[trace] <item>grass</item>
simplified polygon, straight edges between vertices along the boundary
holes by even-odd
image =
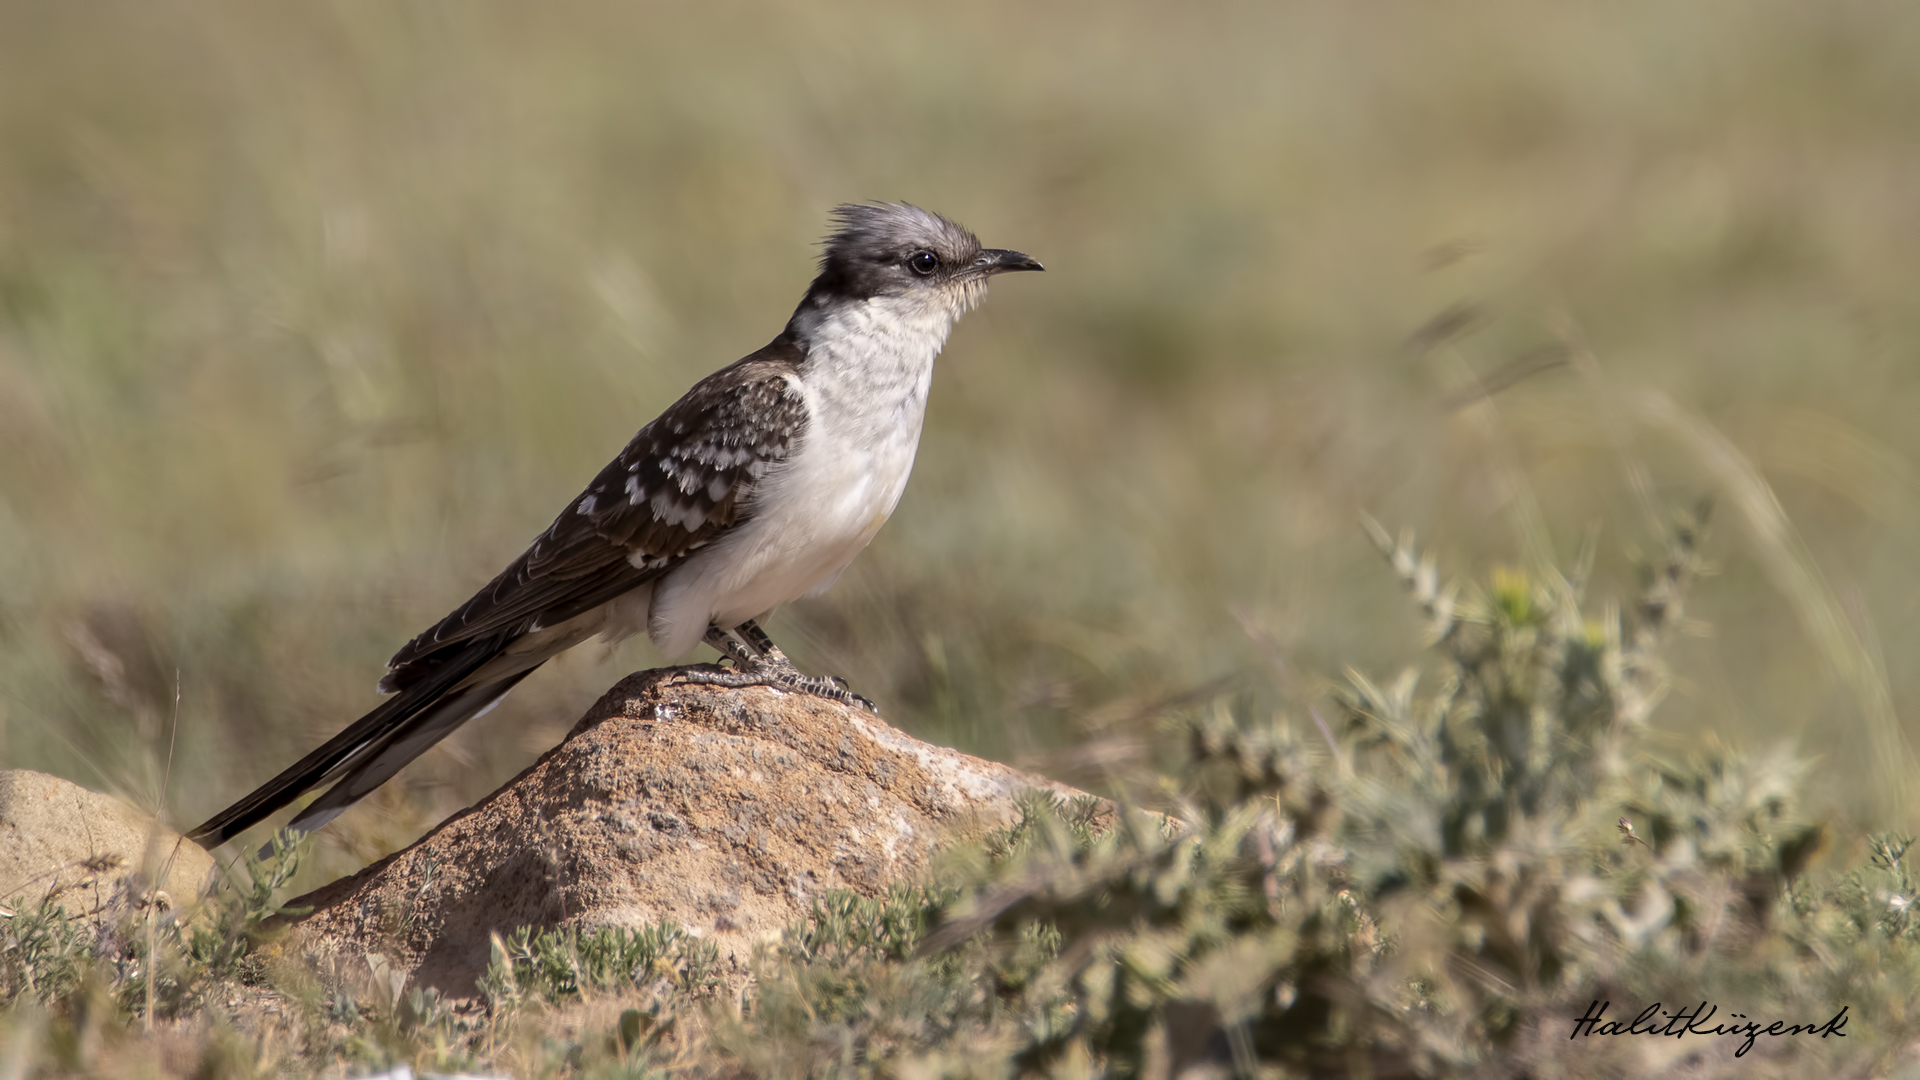
[[[1228,694],[1173,725],[1185,744],[1157,799],[1163,811],[1032,801],[1012,828],[947,852],[933,876],[872,898],[832,893],[740,971],[725,971],[713,946],[668,924],[500,935],[476,1000],[450,1002],[387,971],[381,956],[323,967],[270,942],[264,923],[300,852],[287,844],[251,867],[253,890],[220,894],[212,915],[160,935],[77,935],[54,909],[0,927],[0,982],[11,1039],[41,1071],[223,1075],[334,1075],[394,1067],[516,1075],[857,1076],[1406,1076],[1877,1075],[1908,1066],[1920,1023],[1905,1006],[1920,964],[1908,836],[1860,834],[1801,805],[1804,766],[1784,756],[1662,752],[1650,723],[1668,680],[1664,657],[1699,567],[1700,520],[1680,524],[1631,604],[1589,606],[1579,577],[1506,572],[1467,592],[1443,592],[1409,541],[1386,545],[1436,636],[1432,663],[1384,684],[1355,673],[1339,696],[1339,732],[1260,712]],[[1581,1039],[1579,1018],[1663,1024],[1697,1000],[1715,1005],[1715,1035]]]
[[[1891,0],[1614,5],[1603,12],[1493,0],[1459,3],[965,6],[572,3],[561,14],[496,3],[334,3],[289,10],[170,0],[0,9],[0,766],[41,768],[195,823],[369,708],[384,657],[491,577],[637,428],[700,375],[764,343],[800,294],[828,206],[851,197],[910,198],[1046,261],[1050,273],[1005,282],[959,329],[940,365],[914,482],[889,527],[832,592],[779,614],[770,628],[807,669],[842,675],[912,733],[1143,802],[1157,795],[1175,718],[1229,690],[1238,710],[1337,721],[1345,670],[1392,671],[1437,627],[1443,606],[1409,622],[1361,523],[1416,524],[1442,562],[1482,579],[1504,566],[1536,588],[1570,566],[1595,596],[1633,595],[1637,539],[1664,534],[1665,508],[1713,495],[1720,523],[1703,555],[1711,579],[1667,644],[1672,680],[1647,740],[1658,753],[1753,759],[1784,744],[1813,817],[1911,832],[1920,511],[1914,181],[1920,14]],[[511,777],[624,671],[662,661],[637,645],[558,661],[326,832],[294,888],[364,866]]]

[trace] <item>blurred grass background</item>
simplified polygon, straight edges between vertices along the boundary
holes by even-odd
[[[0,765],[46,769],[199,821],[371,706],[384,659],[515,555],[638,427],[700,376],[769,340],[805,288],[828,207],[855,198],[913,200],[1047,262],[1049,274],[1003,281],[942,357],[916,475],[895,519],[831,594],[779,614],[770,629],[807,669],[842,674],[909,732],[1097,786],[1149,771],[1158,715],[1225,679],[1303,711],[1346,665],[1388,673],[1411,660],[1418,633],[1360,521],[1418,527],[1458,571],[1572,561],[1592,543],[1597,591],[1627,596],[1635,546],[1656,542],[1664,512],[1712,493],[1721,507],[1674,693],[1656,719],[1679,739],[1799,743],[1837,809],[1906,816],[1907,729],[1920,697],[1920,256],[1920,8],[1887,0],[1550,6],[1514,1],[1204,4],[365,3],[282,5],[140,2],[0,4]],[[531,763],[618,674],[661,659],[633,645],[557,661],[329,832],[336,871],[390,850]],[[1453,409],[1480,379],[1531,356],[1553,363],[1488,401]]]

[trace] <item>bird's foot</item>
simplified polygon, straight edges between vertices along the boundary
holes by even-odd
[[[733,663],[733,670],[715,673],[692,671],[681,673],[683,682],[734,688],[750,686],[765,686],[819,697],[878,715],[878,709],[871,701],[851,691],[843,680],[810,676],[800,671],[755,623],[749,622],[738,629],[749,645],[745,645],[717,626],[709,628],[705,640]]]
[[[877,716],[877,707],[869,700],[848,690],[842,681],[806,675],[793,670],[781,670],[768,664],[758,668],[736,669],[718,672],[689,670],[678,673],[678,681],[682,683],[731,688],[762,686],[819,697],[845,705],[862,709]]]

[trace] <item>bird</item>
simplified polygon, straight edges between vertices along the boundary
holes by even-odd
[[[636,434],[520,556],[473,596],[394,653],[378,688],[390,697],[295,764],[188,833],[205,848],[222,845],[325,783],[332,786],[297,812],[286,828],[297,835],[320,828],[467,721],[490,710],[544,661],[595,636],[613,643],[644,632],[667,658],[681,658],[705,641],[731,662],[731,668],[682,669],[683,681],[726,687],[761,685],[873,708],[840,681],[801,673],[759,625],[775,608],[829,587],[892,514],[906,486],[920,438],[934,363],[957,319],[982,301],[991,277],[1045,267],[1019,251],[983,247],[973,232],[939,214],[899,201],[836,206],[815,277],[786,325],[769,344],[704,378]]]

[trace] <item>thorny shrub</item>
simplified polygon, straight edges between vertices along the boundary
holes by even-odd
[[[203,931],[170,930],[164,963],[148,963],[138,946],[86,941],[57,910],[18,917],[0,928],[0,976],[15,1033],[36,1022],[47,1032],[108,1000],[125,1026],[147,1008],[146,978],[161,979],[153,1008],[201,1035],[202,1054],[236,1072],[320,1071],[340,1065],[508,1069],[516,1075],[689,1073],[778,1077],[1071,1075],[1564,1076],[1639,1074],[1688,1064],[1700,1075],[1883,1071],[1920,1030],[1906,999],[1920,981],[1908,837],[1869,836],[1853,869],[1808,873],[1836,824],[1810,820],[1795,806],[1796,763],[1784,754],[1749,760],[1725,750],[1677,760],[1657,752],[1646,725],[1667,684],[1660,657],[1697,570],[1703,513],[1677,526],[1631,604],[1588,609],[1582,574],[1497,573],[1477,590],[1448,589],[1410,541],[1374,532],[1431,633],[1432,670],[1379,683],[1354,672],[1337,699],[1343,723],[1298,731],[1285,717],[1253,717],[1224,697],[1185,725],[1185,755],[1160,812],[1097,803],[1028,804],[1016,826],[951,853],[931,881],[869,898],[833,893],[730,984],[711,947],[671,926],[516,933],[497,939],[481,1002],[459,1006],[401,985],[352,988],[275,978],[247,952],[295,853],[284,846]],[[1816,1022],[1849,1008],[1845,1038],[1776,1038],[1735,1060],[1740,1038],[1572,1039],[1575,1019],[1603,999],[1623,1019],[1658,1001],[1671,1011],[1705,1000],[1750,1017]],[[212,988],[266,982],[286,1003],[278,1053],[224,1027]]]

